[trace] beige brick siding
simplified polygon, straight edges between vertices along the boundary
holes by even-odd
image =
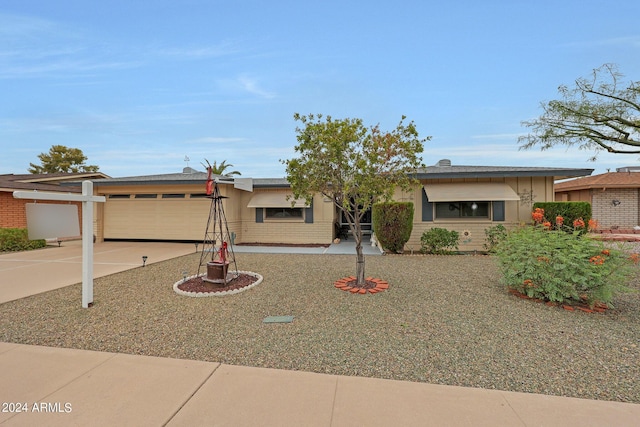
[[[619,189],[608,189],[604,190],[596,189],[592,190],[592,217],[597,220],[601,228],[609,228],[613,227],[626,228],[631,228],[639,224],[639,220],[638,216],[639,210],[639,204],[638,189],[628,188],[621,188]],[[613,203],[613,199],[620,202],[616,207]]]
[[[301,244],[330,244],[332,240],[332,234],[333,226],[331,222],[323,221],[314,221],[315,223],[309,224],[302,221],[294,222],[288,221],[266,220],[262,223],[245,221],[242,226],[242,237],[239,243],[278,243]]]
[[[451,231],[457,231],[460,237],[459,241],[458,250],[466,252],[481,251],[485,251],[484,245],[486,241],[485,234],[485,230],[492,226],[500,224],[507,228],[516,227],[518,223],[495,222],[489,221],[477,222],[473,223],[469,222],[449,221],[439,221],[437,222],[414,222],[413,230],[410,239],[406,245],[405,250],[410,251],[412,250],[418,252],[421,248],[421,237],[424,232],[432,228],[444,228]],[[462,233],[469,231],[469,236],[465,237]]]

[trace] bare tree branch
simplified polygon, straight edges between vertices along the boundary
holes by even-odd
[[[529,149],[537,146],[544,150],[559,145],[572,146],[576,145],[580,148],[594,150],[593,160],[600,151],[624,154],[639,154],[640,150],[631,147],[640,147],[640,82],[630,82],[627,87],[621,87],[620,82],[621,75],[614,64],[606,64],[592,71],[592,77],[577,79],[573,88],[562,84],[558,90],[563,99],[542,103],[543,115],[534,120],[521,122],[523,125],[532,129],[531,133],[519,138],[520,149]]]

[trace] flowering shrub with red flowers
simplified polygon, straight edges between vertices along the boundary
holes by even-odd
[[[540,208],[535,208],[533,212],[532,213],[532,218],[535,224],[539,224],[543,222],[544,222],[544,209]]]
[[[592,238],[578,231],[568,232],[555,229],[550,230],[542,223],[532,226],[525,226],[511,231],[498,246],[496,252],[505,285],[529,297],[561,303],[586,302],[592,307],[598,302],[612,306],[612,300],[616,293],[631,290],[626,284],[634,270],[633,266],[640,260],[640,255],[629,257],[623,248],[605,248],[603,242]]]
[[[553,224],[546,218],[544,209],[539,207],[534,209],[531,215],[535,226],[541,224],[544,228],[548,229],[561,230],[567,232],[579,231],[583,233],[586,231],[595,231],[597,228],[597,220],[589,219],[587,227],[583,218],[578,218],[573,221],[571,226],[565,224],[565,218],[561,215],[557,215]]]

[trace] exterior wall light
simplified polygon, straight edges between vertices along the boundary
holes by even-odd
[[[613,199],[612,201],[612,205],[615,206],[619,206],[621,203],[621,201],[617,199]]]

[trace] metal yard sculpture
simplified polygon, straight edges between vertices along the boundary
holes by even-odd
[[[191,297],[223,296],[236,294],[252,288],[261,283],[263,278],[260,274],[247,271],[238,271],[234,251],[235,235],[229,232],[223,200],[229,198],[221,194],[219,184],[232,184],[234,188],[246,191],[253,191],[253,184],[251,178],[241,179],[215,175],[212,166],[207,162],[206,198],[211,199],[211,203],[197,274],[189,277],[187,270],[183,271],[183,279],[174,283],[173,288],[175,292],[181,295]]]
[[[221,195],[218,183],[213,177],[211,164],[207,166],[206,197],[211,199],[211,205],[205,233],[198,271],[198,277],[202,269],[206,267],[206,274],[202,279],[207,282],[226,285],[235,279],[239,276],[234,254],[231,235],[229,231],[224,209],[223,200],[228,197]]]

